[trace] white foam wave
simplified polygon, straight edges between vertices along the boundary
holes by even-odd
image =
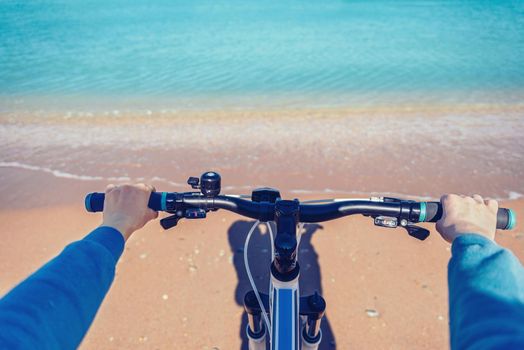
[[[139,181],[141,182],[146,180],[146,178],[142,177],[134,179],[128,176],[114,177],[109,177],[86,175],[80,175],[53,169],[50,168],[16,162],[0,162],[0,167],[9,168],[15,168],[34,171],[39,171],[50,174],[58,178],[62,178],[78,180],[83,181],[107,181],[122,182],[126,181],[128,182],[132,181],[135,182]],[[149,180],[156,182],[162,182],[178,187],[187,186],[184,184],[176,183],[163,178],[158,177],[154,177]]]
[[[521,198],[524,197],[524,195],[521,193],[516,192],[512,191],[509,191],[508,194],[508,199],[511,200],[516,200]]]
[[[173,186],[178,187],[187,187],[187,184],[184,184],[171,181],[164,178],[158,177],[156,176],[151,178],[151,181],[156,182],[161,182],[166,183]],[[139,179],[143,179],[145,178],[141,178]]]
[[[100,176],[96,176],[80,175],[69,173],[58,170],[50,169],[50,168],[31,165],[21,163],[17,162],[0,162],[0,167],[16,168],[35,171],[39,171],[43,172],[48,173],[58,178],[63,178],[79,180],[86,181],[96,181],[105,180],[105,178]]]

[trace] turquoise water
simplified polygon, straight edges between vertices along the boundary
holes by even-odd
[[[430,101],[519,101],[524,92],[524,1],[296,1],[290,0],[268,1],[233,0],[193,1],[160,0],[148,1],[71,1],[12,1],[0,0],[0,109],[8,109],[19,104],[43,104],[47,101],[72,105],[137,101],[147,105],[149,101],[161,101],[165,105],[196,105],[210,103],[283,103],[312,104],[377,103],[384,100],[405,102]]]

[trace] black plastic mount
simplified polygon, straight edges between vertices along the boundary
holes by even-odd
[[[172,194],[168,194],[165,199],[165,211],[173,215],[160,220],[160,223],[163,228],[167,230],[177,225],[182,218],[191,219],[201,219],[206,217],[207,213],[210,209],[195,208],[189,207],[184,204],[184,200],[188,195],[201,196],[208,198],[212,198],[218,196],[221,190],[221,178],[219,174],[215,172],[210,171],[201,175],[201,178],[191,177],[186,182],[194,189],[199,189],[201,192],[178,193]]]
[[[429,230],[415,225],[412,222],[418,222],[420,215],[420,208],[415,208],[411,205],[415,201],[405,200],[401,200],[396,198],[384,197],[384,203],[400,203],[400,214],[398,217],[378,216],[373,216],[375,225],[378,226],[390,228],[396,228],[399,226],[404,228],[410,236],[420,240],[425,240],[430,234]]]
[[[276,189],[271,188],[267,187],[262,187],[264,188],[258,188],[252,191],[251,198],[252,202],[262,202],[275,203],[277,199],[281,198],[280,192]]]
[[[398,217],[399,220],[405,220],[408,222],[417,222],[420,216],[420,207],[413,207],[412,205],[416,201],[409,200],[405,200],[396,198],[388,197],[383,198],[384,203],[400,203],[400,213]]]

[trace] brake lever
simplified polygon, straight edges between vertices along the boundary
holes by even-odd
[[[429,237],[430,233],[430,231],[424,228],[415,225],[409,224],[407,225],[402,227],[406,229],[407,233],[411,236],[417,239],[422,241]]]
[[[160,221],[161,226],[166,230],[167,230],[177,225],[180,219],[184,218],[189,219],[201,219],[206,218],[207,214],[206,210],[197,208],[188,208],[186,209],[177,211],[175,214],[162,219]]]
[[[171,228],[176,226],[181,218],[183,218],[176,214],[168,217],[164,218],[160,220],[160,225],[161,225],[163,229],[167,230]]]
[[[377,226],[389,228],[394,228],[401,227],[405,229],[409,235],[417,239],[421,240],[425,240],[430,235],[430,231],[424,228],[417,226],[412,223],[405,220],[401,220],[399,222],[398,218],[394,217],[380,216],[374,216],[374,224]]]

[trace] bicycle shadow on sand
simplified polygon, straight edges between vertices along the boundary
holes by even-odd
[[[313,294],[316,290],[322,295],[321,271],[318,261],[318,256],[311,241],[314,234],[323,227],[318,224],[305,224],[299,247],[299,263],[301,267],[300,292],[301,296]],[[257,287],[260,292],[267,293],[269,288],[269,267],[271,259],[270,240],[266,225],[260,224],[254,231],[251,237],[248,250],[249,264],[253,278]],[[237,275],[238,282],[235,291],[235,300],[237,304],[243,307],[244,296],[251,288],[244,264],[244,245],[247,234],[255,221],[238,220],[232,224],[228,231],[228,238],[233,258],[233,262]],[[335,337],[331,328],[329,320],[325,314],[321,324],[322,336],[322,341],[319,347],[320,350],[329,350],[336,349]],[[246,335],[247,317],[244,311],[239,332],[242,342],[240,350],[248,350],[248,340]],[[329,312],[329,301],[327,301],[327,309]],[[274,234],[276,230],[273,224]]]

